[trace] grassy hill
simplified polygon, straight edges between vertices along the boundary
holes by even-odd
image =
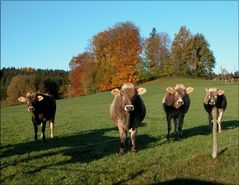
[[[93,95],[62,100],[57,101],[57,110],[55,128],[55,138],[50,140],[50,129],[46,127],[46,143],[33,140],[33,126],[25,105],[9,106],[2,104],[1,109],[1,184],[48,184],[172,184],[238,184],[238,172],[239,168],[238,161],[239,152],[238,138],[239,134],[238,111],[238,85],[224,85],[222,82],[190,79],[167,79],[162,79],[142,84],[148,91],[142,97],[146,105],[147,111],[146,117],[138,130],[137,139],[137,153],[128,152],[123,156],[118,156],[119,144],[118,131],[109,117],[109,106],[114,97],[110,92],[106,92]],[[184,139],[180,141],[166,141],[167,126],[165,116],[162,107],[162,100],[167,86],[175,86],[176,83],[184,83],[186,87],[190,86],[194,87],[194,92],[190,94],[191,106],[186,116],[183,129]],[[206,87],[216,87],[225,91],[228,101],[228,106],[223,119],[223,133],[219,135],[219,148],[220,154],[214,161],[211,157],[212,143],[212,136],[208,121],[207,115],[202,105]]]

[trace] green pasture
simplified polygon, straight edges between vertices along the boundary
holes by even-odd
[[[140,184],[235,184],[239,184],[238,176],[239,164],[239,151],[238,138],[239,134],[238,111],[238,84],[225,85],[222,81],[216,81],[188,79],[165,78],[139,85],[147,88],[147,93],[142,95],[147,111],[146,117],[138,130],[137,137],[137,153],[126,152],[122,157],[118,155],[120,143],[117,129],[109,117],[109,107],[114,95],[109,92],[99,93],[94,95],[58,100],[55,127],[55,138],[50,140],[50,129],[46,127],[46,142],[43,144],[41,140],[35,141],[33,127],[26,105],[11,106],[1,103],[1,184],[37,185],[49,185],[54,184],[58,185],[91,184]],[[165,116],[162,107],[162,100],[167,86],[175,86],[176,83],[184,83],[186,87],[191,86],[195,88],[191,95],[191,107],[186,116],[183,129],[184,139],[180,141],[171,140],[170,143],[166,141],[167,126]],[[212,136],[211,129],[208,125],[208,119],[202,104],[206,87],[216,87],[225,91],[228,102],[228,106],[223,118],[223,133],[219,135],[219,156],[215,159],[211,159],[212,143]]]

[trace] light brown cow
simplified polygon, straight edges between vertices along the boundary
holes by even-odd
[[[222,118],[223,114],[226,109],[227,105],[227,100],[223,90],[219,90],[216,88],[208,88],[210,89],[206,89],[206,93],[204,98],[204,102],[203,104],[205,109],[208,114],[209,125],[210,124],[211,126],[213,118],[212,117],[212,109],[215,108],[216,108],[218,117],[218,132],[221,133],[222,131],[222,126],[221,128],[222,122]]]
[[[110,116],[111,118],[115,123],[118,128],[120,137],[121,145],[119,153],[121,155],[123,155],[125,151],[125,145],[127,136],[127,132],[130,131],[131,133],[131,151],[134,152],[136,151],[136,138],[137,128],[144,118],[146,114],[146,109],[143,101],[139,95],[145,94],[146,90],[147,89],[140,87],[142,88],[135,88],[134,84],[128,83],[122,86],[120,90],[116,88],[111,91],[111,93],[115,95],[113,102],[111,103],[110,110]]]
[[[189,94],[195,90],[191,87],[187,87],[187,88],[182,84],[176,84],[175,88],[169,87],[166,89],[166,93],[163,99],[163,108],[166,114],[167,123],[168,127],[167,139],[169,142],[170,138],[171,122],[172,118],[174,121],[176,139],[178,140],[182,138],[183,137],[182,133],[182,129],[184,121],[185,114],[188,112],[190,105],[190,101]]]

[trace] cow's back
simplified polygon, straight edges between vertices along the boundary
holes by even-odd
[[[218,96],[218,101],[216,102],[216,106],[217,108],[221,108],[225,111],[227,106],[227,102],[226,97],[224,94]]]
[[[45,119],[54,121],[56,110],[56,102],[53,96],[48,94],[41,94],[39,95],[43,96],[43,100],[39,102],[38,101],[37,108],[37,113],[39,114],[43,114],[43,115]]]
[[[133,102],[134,108],[135,109],[132,113],[131,111],[130,122],[130,127],[138,127],[138,124],[139,126],[140,122],[142,122],[145,117],[146,113],[146,110],[145,105],[143,101],[139,95],[135,95]]]

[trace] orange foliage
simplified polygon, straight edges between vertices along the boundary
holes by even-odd
[[[121,85],[126,82],[130,82],[135,83],[139,81],[137,64],[138,65],[140,61],[140,57],[139,55],[142,49],[140,43],[140,38],[138,28],[132,23],[127,22],[118,24],[113,28],[106,31],[100,33],[93,38],[94,54],[96,58],[98,67],[96,77],[97,75],[97,87],[101,90],[108,90]]]
[[[77,96],[84,95],[84,91],[82,87],[82,75],[84,71],[85,67],[86,64],[89,58],[89,53],[85,52],[84,53],[77,56],[78,57],[73,57],[73,58],[70,63],[71,70],[70,75],[71,86],[72,90],[72,94],[73,96]]]
[[[35,72],[35,69],[33,68],[28,67],[30,68],[28,68],[27,67],[19,69],[23,72],[31,73]]]

